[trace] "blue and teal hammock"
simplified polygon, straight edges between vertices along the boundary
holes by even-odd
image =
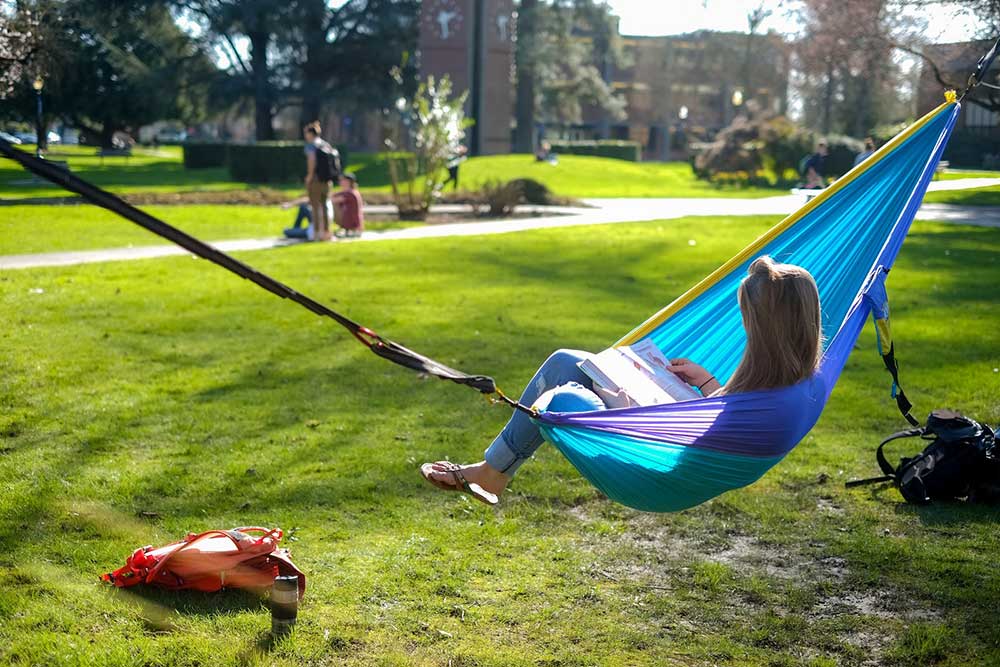
[[[757,480],[795,447],[816,423],[869,314],[875,318],[880,348],[893,374],[893,391],[906,414],[908,407],[896,384],[885,280],[924,196],[961,108],[953,99],[928,114],[801,208],[764,234],[719,269],[619,341],[618,346],[649,339],[668,355],[689,357],[708,367],[724,385],[737,366],[746,343],[736,291],[751,261],[762,255],[806,268],[817,281],[823,313],[824,350],[819,371],[802,386],[713,397],[662,405],[584,413],[539,413],[536,419],[546,439],[557,447],[580,472],[611,499],[637,509],[658,512],[682,510]],[[802,391],[814,397],[803,410]]]
[[[784,457],[808,433],[818,419],[868,315],[873,313],[884,359],[893,376],[893,391],[904,414],[909,414],[905,397],[898,391],[884,282],[918,209],[961,108],[952,92],[947,102],[928,114],[671,304],[620,340],[619,345],[650,339],[665,353],[695,358],[724,383],[736,368],[746,342],[736,297],[738,285],[752,260],[767,253],[778,261],[805,266],[816,279],[823,308],[824,352],[819,372],[803,386],[714,397],[666,405],[586,413],[537,413],[504,396],[489,376],[464,374],[385,338],[312,299],[54,165],[17,150],[0,137],[0,153],[35,173],[102,206],[283,298],[290,299],[316,314],[334,319],[378,355],[395,363],[478,389],[535,416],[543,433],[585,477],[612,499],[640,510],[673,511],[691,507],[725,492],[752,483]],[[978,79],[992,60],[996,46],[977,68]],[[795,393],[806,390],[812,397],[805,410]]]

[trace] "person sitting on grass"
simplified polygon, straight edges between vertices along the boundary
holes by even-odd
[[[816,372],[822,353],[821,311],[816,283],[807,270],[794,265],[776,263],[764,255],[753,262],[738,290],[738,299],[746,335],[746,347],[740,363],[725,386],[721,385],[709,371],[688,359],[680,358],[671,359],[671,371],[707,396],[737,393],[799,385],[802,389],[795,395],[803,404],[820,399],[823,391],[818,380],[806,382]],[[446,461],[423,464],[419,471],[427,481],[440,489],[465,492],[487,504],[495,504],[523,462],[532,456],[544,441],[539,429],[528,415],[517,411],[486,451],[484,460],[470,465],[459,465]],[[635,405],[625,391],[614,394],[595,384],[578,366],[590,353],[564,349],[553,353],[537,371],[520,398],[522,404],[556,412],[574,412],[631,407]]]
[[[341,189],[332,196],[334,204],[337,208],[334,222],[340,227],[336,235],[342,237],[359,237],[364,229],[364,203],[357,186],[357,178],[353,173],[345,172],[340,177],[340,183]]]
[[[281,207],[283,211],[297,206],[297,213],[292,227],[283,229],[284,236],[287,238],[314,240],[314,231],[312,225],[313,218],[308,196],[303,196],[294,200],[282,203]],[[332,209],[330,201],[328,199],[326,205],[328,218],[332,216]]]

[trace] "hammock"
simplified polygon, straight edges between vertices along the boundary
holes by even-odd
[[[278,296],[295,302],[317,315],[333,319],[377,355],[402,366],[471,387],[536,417],[543,433],[583,475],[614,500],[644,511],[674,511],[690,507],[727,491],[752,483],[783,458],[816,423],[868,314],[873,314],[885,363],[893,378],[893,394],[903,414],[914,424],[905,395],[899,390],[884,282],[923,197],[961,108],[954,92],[947,93],[948,101],[913,125],[681,297],[620,340],[621,345],[648,338],[667,354],[683,354],[710,368],[721,382],[726,382],[739,361],[745,341],[736,298],[737,287],[751,261],[762,254],[807,268],[817,280],[823,309],[825,343],[820,370],[806,385],[703,399],[668,405],[584,413],[540,413],[505,396],[489,376],[467,374],[406,348],[51,163],[22,152],[0,138],[0,153],[31,171],[248,280]],[[980,61],[965,93],[978,85],[997,52],[1000,41]],[[796,410],[795,392],[808,391],[814,398],[807,411]]]
[[[724,384],[737,366],[746,343],[737,298],[737,289],[750,263],[762,254],[806,268],[815,277],[823,309],[824,350],[818,372],[803,385],[653,406],[582,413],[540,412],[536,418],[543,434],[590,481],[613,500],[643,511],[674,511],[691,507],[725,492],[754,482],[792,450],[816,423],[869,313],[874,315],[881,353],[893,377],[893,395],[909,420],[909,403],[898,386],[884,282],[918,209],[961,109],[951,92],[949,101],[932,111],[678,299],[617,342],[619,346],[649,339],[667,355],[690,357],[707,368]],[[794,395],[802,391],[814,397],[805,411]]]

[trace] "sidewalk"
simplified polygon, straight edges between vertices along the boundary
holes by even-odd
[[[535,208],[538,215],[526,218],[482,221],[475,219],[465,222],[425,226],[382,232],[367,232],[360,238],[336,243],[347,243],[500,234],[547,228],[647,221],[699,216],[786,215],[798,209],[805,201],[797,194],[757,199],[590,199],[583,202],[592,208],[556,207]],[[190,254],[174,244],[96,250],[0,256],[0,270],[7,270],[157,258]],[[917,215],[918,219],[1000,228],[1000,207],[980,207],[939,204],[924,204]],[[214,242],[213,246],[225,252],[251,251],[298,245],[301,241],[279,238],[234,240]],[[962,179],[933,182],[929,190],[951,190],[1000,185],[1000,179]],[[469,210],[460,206],[441,206],[441,210]]]

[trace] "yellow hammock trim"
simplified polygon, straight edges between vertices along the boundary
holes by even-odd
[[[685,293],[627,334],[616,343],[615,347],[632,344],[650,334],[664,322],[695,299],[713,285],[752,257],[774,239],[837,193],[873,166],[928,123],[939,113],[956,102],[949,100],[932,111],[888,142],[866,160],[826,188],[817,196],[766,232],[736,255]]]

